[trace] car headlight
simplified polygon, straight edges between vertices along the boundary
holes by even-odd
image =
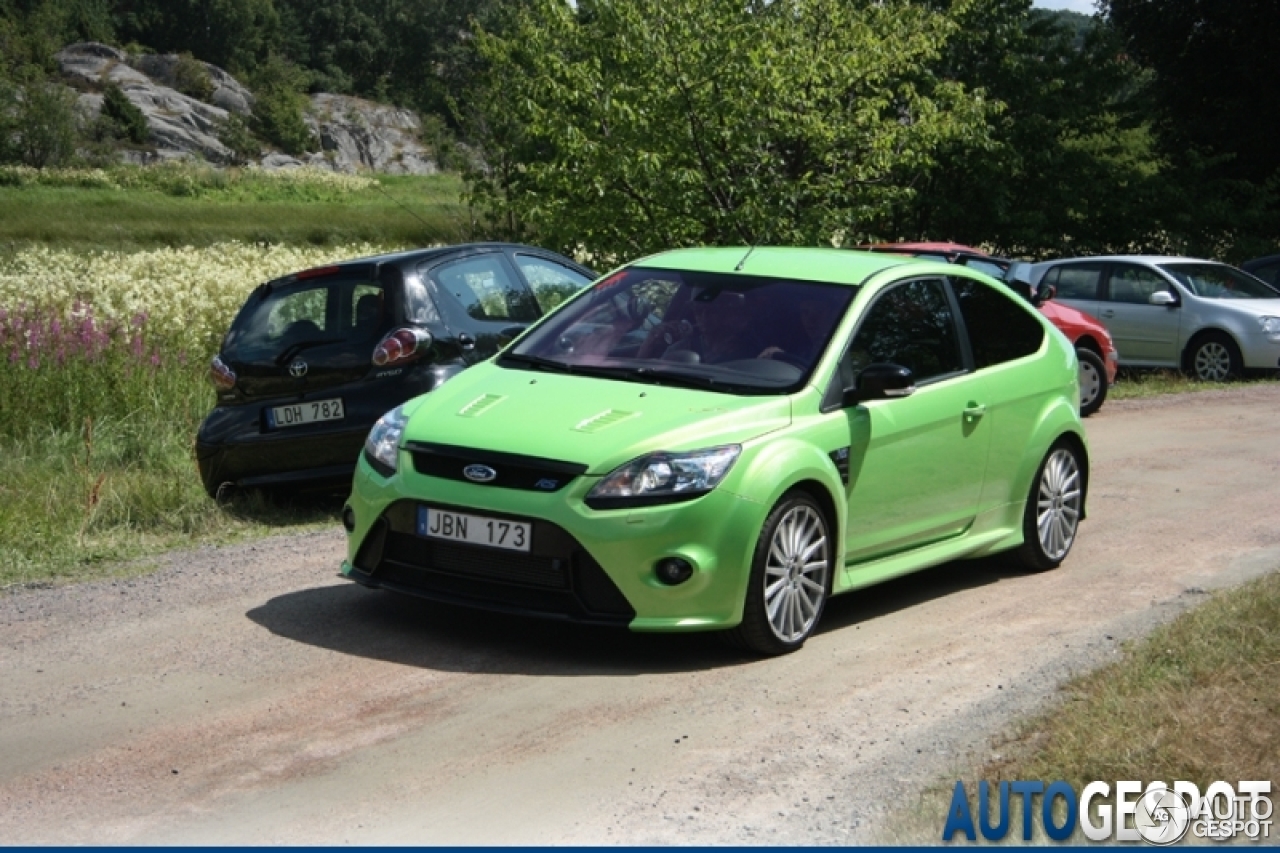
[[[399,444],[408,419],[402,404],[381,416],[371,429],[364,446],[365,457],[372,467],[385,477],[392,476],[397,470]]]
[[[1280,342],[1280,317],[1274,316],[1261,316],[1258,319],[1264,333],[1270,341]]]
[[[714,489],[725,477],[741,452],[741,445],[735,444],[682,453],[658,452],[644,455],[621,466],[602,479],[587,495],[585,503],[593,509],[612,509],[675,502],[696,498]]]

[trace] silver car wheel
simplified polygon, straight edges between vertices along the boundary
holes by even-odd
[[[819,512],[807,505],[799,505],[788,511],[775,528],[764,569],[764,598],[767,617],[773,633],[783,642],[790,643],[803,639],[813,628],[821,612],[827,589],[827,578],[830,566],[829,543],[825,521]]]
[[[1082,409],[1087,410],[1092,403],[1097,397],[1104,381],[1093,364],[1082,360],[1079,363],[1080,400]]]
[[[1225,345],[1218,341],[1212,340],[1206,342],[1196,349],[1194,360],[1194,371],[1197,378],[1206,381],[1226,381],[1230,376],[1232,364],[1232,355]]]
[[[1037,502],[1037,527],[1040,546],[1046,557],[1055,562],[1062,560],[1068,552],[1074,540],[1080,518],[1080,511],[1082,502],[1081,473],[1074,454],[1065,448],[1059,448],[1052,453],[1043,467]]]

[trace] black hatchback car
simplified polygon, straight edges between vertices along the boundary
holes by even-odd
[[[211,365],[210,378],[217,390],[216,406],[203,422],[196,438],[196,458],[205,489],[213,497],[227,486],[307,488],[348,485],[367,432],[382,414],[414,396],[432,390],[471,364],[488,358],[533,321],[596,277],[590,270],[561,255],[530,246],[489,243],[426,249],[360,259],[296,273],[258,285],[236,316]]]

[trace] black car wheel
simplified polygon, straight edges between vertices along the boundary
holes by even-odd
[[[1106,398],[1108,390],[1106,368],[1101,356],[1089,349],[1077,348],[1077,354],[1079,363],[1080,383],[1080,412],[1082,417],[1087,417],[1100,409]]]
[[[761,655],[779,655],[799,650],[818,624],[830,592],[835,548],[826,516],[821,507],[805,492],[793,491],[784,496],[766,518],[754,551],[741,625],[727,633],[727,638],[734,644]]]

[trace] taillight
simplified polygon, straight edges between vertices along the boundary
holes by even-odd
[[[373,352],[372,363],[376,366],[383,367],[415,361],[431,347],[432,338],[429,332],[415,328],[401,328],[390,333],[381,340]]]
[[[236,374],[218,356],[214,356],[211,363],[209,378],[216,389],[220,391],[230,391],[235,387],[237,380]]]

